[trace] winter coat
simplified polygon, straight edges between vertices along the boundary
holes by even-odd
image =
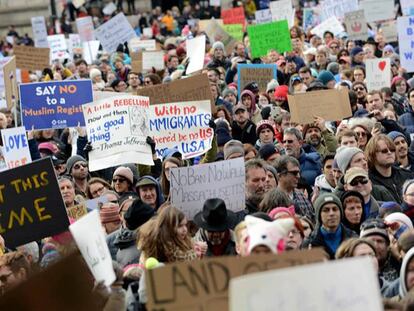
[[[299,160],[300,165],[301,175],[305,180],[307,184],[311,186],[314,185],[316,177],[320,175],[322,172],[322,168],[320,156],[318,153],[305,153],[303,149],[302,149],[298,160]]]
[[[406,112],[400,116],[398,120],[401,125],[404,126],[405,130],[410,134],[414,133],[414,112]]]
[[[256,130],[256,126],[252,121],[248,120],[246,125],[243,129],[238,125],[236,121],[233,121],[232,126],[232,135],[233,139],[241,141],[243,144],[246,143],[250,144],[254,146],[257,140]]]

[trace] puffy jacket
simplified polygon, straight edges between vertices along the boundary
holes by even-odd
[[[305,180],[307,184],[311,186],[314,185],[316,177],[320,175],[322,172],[321,168],[322,168],[320,155],[319,154],[315,152],[309,153],[305,153],[303,149],[302,149],[300,155],[298,159],[300,164],[301,174],[301,175]]]

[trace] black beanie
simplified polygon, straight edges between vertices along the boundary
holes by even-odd
[[[155,215],[155,211],[152,207],[145,203],[140,199],[135,199],[124,215],[125,222],[128,229],[133,230],[137,229]]]

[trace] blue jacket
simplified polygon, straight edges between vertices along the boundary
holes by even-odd
[[[320,155],[317,152],[305,153],[303,149],[301,149],[301,153],[298,159],[300,164],[301,174],[301,175],[306,181],[306,182],[309,186],[313,186],[315,182],[316,177],[320,175],[322,172],[322,167]]]
[[[414,133],[414,112],[406,112],[399,117],[399,120],[398,120],[401,125],[405,127],[406,132],[410,133],[408,134]]]

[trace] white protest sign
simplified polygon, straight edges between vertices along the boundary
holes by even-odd
[[[61,34],[57,35],[52,35],[47,37],[48,43],[49,43],[50,53],[50,59],[51,61],[56,60],[63,60],[70,57],[69,56],[67,49],[68,49],[65,37],[65,35]]]
[[[137,163],[147,165],[153,165],[152,155],[150,146],[146,142],[146,138],[149,134],[148,127],[148,119],[149,98],[141,96],[116,96],[115,92],[113,97],[104,99],[83,105],[83,109],[88,137],[92,145],[92,151],[89,152],[89,170],[94,171],[110,167],[127,163]]]
[[[381,30],[383,35],[386,42],[394,42],[398,40],[397,23],[397,21],[396,20],[392,20],[381,24]]]
[[[190,74],[196,72],[204,68],[204,63],[205,49],[206,39],[205,35],[200,35],[202,36],[198,36],[193,39],[187,39],[186,41],[187,55],[189,58],[189,62],[188,66],[186,70],[186,74]]]
[[[108,3],[103,9],[103,13],[106,15],[111,15],[115,12],[117,8],[115,4],[112,2]]]
[[[4,147],[0,146],[0,172],[4,171],[8,169],[3,153],[3,148]]]
[[[130,40],[128,45],[130,52],[138,52],[142,50],[151,51],[157,50],[156,49],[156,43],[155,39],[145,40],[141,40],[138,38],[134,38]]]
[[[84,42],[82,44],[82,48],[83,58],[88,64],[92,64],[96,59],[98,54],[100,43],[99,41],[95,40],[94,41]]]
[[[216,6],[216,7],[220,6],[220,0],[209,0],[209,5],[212,6]]]
[[[153,33],[152,28],[148,27],[144,28],[143,29],[143,34],[144,36],[149,38],[153,37]]]
[[[32,161],[29,149],[28,139],[27,139],[25,127],[15,127],[17,128],[2,129],[1,132],[3,143],[3,155],[8,168],[10,169],[30,163]]]
[[[360,2],[359,8],[364,10],[365,12],[366,21],[369,23],[372,22],[386,20],[394,18],[394,0],[365,0]]]
[[[68,45],[69,53],[72,55],[80,52],[82,48],[82,43],[79,34],[69,34]]]
[[[408,15],[406,16],[413,15],[414,15],[414,0],[400,0],[400,3],[403,15]]]
[[[311,33],[316,35],[322,38],[325,31],[331,31],[335,36],[345,31],[342,25],[335,16],[332,16],[332,17],[326,20],[312,29]]]
[[[115,52],[119,44],[123,44],[136,37],[136,34],[131,25],[128,21],[123,13],[120,13],[99,27],[94,31],[95,36],[101,43],[103,47],[107,52],[111,53]]]
[[[80,8],[83,4],[84,6],[85,0],[72,0],[72,4],[74,5],[76,9]]]
[[[85,202],[87,209],[91,210],[95,210],[95,209],[99,210],[100,206],[103,204],[108,202],[108,197],[105,195],[98,197],[94,199],[88,200],[85,201]]]
[[[170,191],[171,199],[171,203],[185,214],[189,220],[192,220],[196,214],[202,210],[205,200],[211,198],[220,198],[224,200],[226,204],[226,208],[234,212],[245,209],[245,173],[244,158],[233,159],[194,166],[175,168],[171,169],[171,175],[170,180],[171,186]]]
[[[322,12],[322,18],[323,20],[327,19],[332,16],[334,16],[341,20],[344,18],[345,13],[346,13],[358,10],[358,0],[325,0],[321,6]]]
[[[288,22],[289,28],[293,26],[294,24],[294,11],[292,5],[292,1],[290,0],[280,0],[278,1],[274,1],[270,2],[269,7],[272,15],[272,19],[273,21],[277,21],[286,19]]]
[[[38,16],[36,17],[32,17],[31,20],[32,28],[34,37],[35,47],[46,48],[48,47],[47,32],[45,20],[44,16]]]
[[[414,44],[414,17],[405,16],[397,18],[398,32],[398,40],[399,44],[400,58],[401,66],[407,70],[407,72],[414,72],[414,64],[413,51],[412,47]]]
[[[6,36],[6,41],[12,45],[14,45],[15,41],[15,37],[13,36]]]
[[[142,66],[143,70],[152,70],[153,67],[158,70],[160,70],[164,69],[164,52],[162,51],[147,51],[142,53]]]
[[[88,17],[84,17],[76,19],[76,26],[80,37],[83,42],[91,41],[95,39],[94,36],[94,26],[93,21],[91,16],[86,16]]]
[[[364,10],[360,10],[351,12],[345,14],[345,24],[347,32],[349,36],[349,39],[354,40],[367,40],[368,36],[368,29],[364,13]]]
[[[262,9],[264,10],[259,10],[255,12],[255,19],[257,24],[268,23],[272,22],[272,14],[270,9]]]
[[[380,59],[366,59],[366,84],[369,91],[376,90],[380,90],[384,87],[391,87],[391,67],[390,58],[384,58]]]
[[[229,293],[229,311],[265,310],[292,311],[313,310],[360,311],[384,311],[380,293],[377,273],[371,258],[367,257],[356,257],[340,260],[306,265],[251,274],[231,279]]]
[[[13,57],[5,57],[0,59],[0,98],[2,98],[6,96],[5,92],[5,88],[4,75],[3,66],[8,63],[11,59]],[[21,82],[21,71],[20,69],[16,69],[16,73],[17,77],[16,81],[19,82]],[[3,107],[7,107],[7,102],[5,102],[5,106]]]
[[[116,279],[115,273],[113,269],[111,256],[107,245],[105,235],[100,220],[99,214],[97,210],[94,210],[81,218],[71,225],[69,227],[71,233],[82,255],[94,277],[97,282],[103,281],[106,286],[110,286]]]
[[[209,121],[211,118],[211,105],[209,100],[204,100],[200,101],[192,101],[173,103],[154,105],[150,105],[150,132],[156,143],[156,147],[157,157],[162,158],[164,154],[165,150],[175,148],[181,153],[184,159],[195,157],[204,153],[210,149],[214,133],[209,126]]]

